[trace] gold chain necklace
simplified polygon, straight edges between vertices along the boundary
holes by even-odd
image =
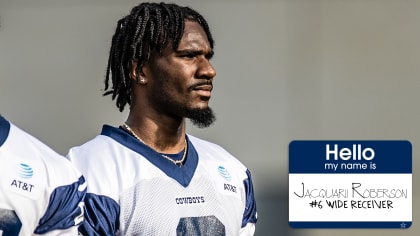
[[[161,153],[160,154],[161,156],[170,161],[176,165],[180,167],[182,167],[186,157],[188,145],[186,139],[185,140],[185,145],[183,155],[181,159],[179,160],[175,160],[169,157],[168,156]],[[139,141],[147,146],[151,147],[145,143],[140,137],[136,135],[134,131],[125,123],[123,123],[123,127],[133,136]]]

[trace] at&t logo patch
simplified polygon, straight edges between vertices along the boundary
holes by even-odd
[[[18,167],[18,170],[17,170],[20,177],[27,179],[31,178],[32,177],[34,173],[32,168],[29,165],[21,163]]]
[[[223,166],[219,166],[218,169],[219,174],[226,180],[229,181],[231,181],[232,178],[230,174]]]

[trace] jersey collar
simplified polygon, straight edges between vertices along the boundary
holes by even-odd
[[[196,150],[187,135],[186,137],[188,144],[187,157],[185,163],[181,168],[171,162],[163,157],[157,152],[148,146],[140,142],[132,136],[123,130],[119,128],[113,127],[108,125],[104,125],[102,129],[101,135],[107,136],[113,139],[122,145],[128,148],[141,155],[157,167],[167,175],[175,180],[183,186],[187,187],[191,181],[197,167],[198,161],[198,155]]]

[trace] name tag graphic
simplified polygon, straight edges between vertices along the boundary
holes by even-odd
[[[318,141],[296,140],[289,143],[289,225],[294,228],[409,228],[412,223],[412,144],[408,141],[392,141],[388,140],[374,141]]]

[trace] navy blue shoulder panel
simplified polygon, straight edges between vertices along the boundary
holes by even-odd
[[[8,136],[10,129],[10,123],[4,118],[0,115],[0,148],[3,145]]]
[[[138,153],[143,156],[149,161],[183,186],[187,187],[191,181],[193,177],[198,164],[198,154],[192,143],[190,141],[186,135],[186,137],[188,144],[187,157],[185,163],[181,168],[166,159],[159,153],[154,150],[148,146],[140,142],[135,138],[120,128],[116,128],[108,125],[104,125],[101,134],[109,137],[115,140],[121,144]]]
[[[94,193],[87,193],[85,197],[85,219],[79,228],[79,232],[83,235],[88,236],[116,235],[117,231],[119,228],[119,222],[120,208],[117,202],[111,198],[106,196],[93,194]]]
[[[50,231],[58,229],[66,229],[76,225],[82,222],[83,218],[83,214],[81,202],[83,202],[84,197],[86,192],[86,187],[82,187],[85,185],[85,180],[83,176],[81,176],[78,181],[70,185],[62,186],[55,189],[50,196],[48,207],[46,212],[42,218],[40,219],[39,224],[34,233],[39,234],[44,234]]]
[[[248,177],[248,178],[244,180],[245,189],[246,193],[246,204],[245,211],[243,216],[242,227],[246,226],[247,223],[256,223],[257,221],[257,212],[256,201],[254,195],[253,185],[252,183],[251,174],[249,170],[247,170],[246,173]]]

